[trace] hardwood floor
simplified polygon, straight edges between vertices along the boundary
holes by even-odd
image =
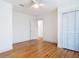
[[[8,58],[12,57],[13,58],[79,58],[79,52],[72,51],[70,50],[57,48],[57,45],[52,43],[47,42],[38,40],[32,40],[34,41],[29,41],[16,44],[14,44],[14,49],[11,51],[0,54],[0,57],[4,58]]]

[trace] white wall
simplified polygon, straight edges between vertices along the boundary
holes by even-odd
[[[11,49],[12,49],[12,5],[3,1],[0,1],[0,53],[3,52],[7,51]]]
[[[53,11],[47,15],[44,16],[44,40],[49,42],[56,43],[57,43],[57,36],[58,38],[57,33],[58,33],[57,30],[58,25],[57,24],[58,20],[57,22],[57,10],[55,10]]]
[[[63,9],[69,9],[72,8],[70,9],[77,7],[79,7],[79,0],[62,0],[60,1],[59,2],[59,7],[61,7]]]
[[[30,16],[27,15],[19,12],[15,12],[14,10],[13,15],[13,35],[14,39],[13,42],[16,43],[17,43],[29,40],[30,38],[30,32],[29,34],[30,30],[30,26],[29,22],[30,20]]]

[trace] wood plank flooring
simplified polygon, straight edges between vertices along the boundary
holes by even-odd
[[[31,40],[33,41],[28,41],[16,44],[14,44],[14,49],[11,51],[10,51],[0,54],[0,57],[5,58],[79,58],[79,52],[72,51],[70,50],[57,48],[57,45],[52,43],[47,42],[38,40]]]

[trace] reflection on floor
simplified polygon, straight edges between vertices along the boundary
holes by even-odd
[[[73,57],[71,58],[75,57],[79,57],[79,52],[72,51],[64,49],[57,48],[57,45],[55,44],[44,41],[38,40],[30,40],[32,41],[21,42],[23,43],[14,44],[14,49],[11,51],[0,54],[0,57],[3,57],[1,58],[6,57],[18,58],[22,57],[20,58],[68,58]]]

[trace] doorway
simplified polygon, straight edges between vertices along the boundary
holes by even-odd
[[[43,22],[44,24],[43,20],[38,20],[38,37],[44,38],[43,37],[43,31],[44,33],[43,28],[44,30]]]

